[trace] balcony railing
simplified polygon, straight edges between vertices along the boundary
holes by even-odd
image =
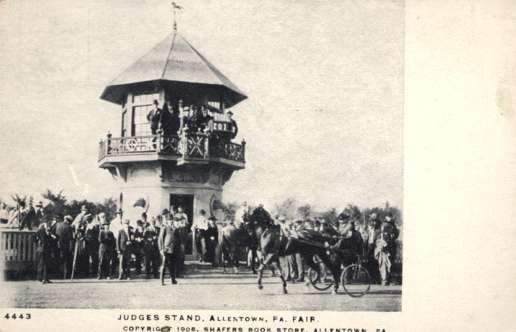
[[[219,139],[203,133],[192,133],[179,136],[166,136],[161,134],[144,136],[120,137],[115,138],[108,134],[106,139],[99,142],[99,162],[107,157],[114,156],[123,156],[139,154],[149,154],[170,155],[175,156],[184,161],[208,161],[212,158],[220,158],[241,163],[245,163],[245,140],[240,144]]]

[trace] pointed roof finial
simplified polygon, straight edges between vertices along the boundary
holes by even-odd
[[[177,31],[176,11],[177,10],[182,10],[183,8],[183,7],[179,5],[175,2],[172,2],[171,5],[172,5],[173,17],[173,30],[175,34]]]

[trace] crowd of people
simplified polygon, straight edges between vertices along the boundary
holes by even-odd
[[[362,258],[374,281],[385,285],[392,281],[392,269],[397,257],[399,231],[391,214],[380,217],[377,213],[370,213],[364,224],[345,213],[339,214],[337,223],[332,223],[322,217],[289,219],[282,215],[271,217],[261,204],[253,210],[244,202],[237,210],[233,218],[218,226],[215,217],[210,216],[203,210],[191,221],[181,206],[163,210],[160,214],[149,219],[145,211],[135,223],[124,217],[122,211],[118,210],[114,219],[109,221],[105,213],[93,215],[84,205],[77,216],[54,214],[50,219],[43,216],[43,206],[41,202],[34,205],[30,201],[25,207],[23,203],[15,213],[9,213],[5,204],[0,204],[0,222],[13,226],[13,220],[17,220],[19,229],[37,229],[34,238],[36,245],[39,281],[49,283],[49,273],[67,278],[75,277],[87,277],[128,279],[143,273],[149,278],[159,278],[164,285],[167,270],[173,285],[183,274],[187,246],[195,246],[200,260],[215,265],[218,261],[219,230],[221,234],[228,228],[240,227],[250,220],[272,220],[286,238],[297,237],[304,231],[311,231],[336,240],[324,243],[329,253],[349,246],[350,241],[356,245],[354,249]],[[279,257],[285,279],[292,282],[305,280],[307,265],[299,253]],[[248,264],[252,265],[250,260],[259,259],[248,251],[247,256]]]
[[[182,207],[171,207],[171,210],[165,209],[158,215],[148,220],[146,211],[133,225],[129,219],[123,217],[123,212],[118,210],[114,219],[110,221],[105,213],[93,214],[88,212],[87,206],[82,206],[79,214],[75,216],[56,214],[51,216],[51,221],[44,221],[41,202],[37,204],[35,210],[30,203],[18,210],[16,217],[20,230],[36,228],[34,239],[37,256],[37,278],[43,283],[50,283],[49,274],[61,275],[63,279],[78,277],[87,277],[128,279],[144,273],[147,278],[160,278],[162,283],[165,284],[165,272],[169,273],[172,284],[176,284],[184,272],[186,248],[190,241],[192,232],[196,234],[195,245],[202,261],[215,264],[215,251],[218,241],[218,230],[214,217],[208,217],[205,211],[201,210],[193,225]]]
[[[394,282],[392,275],[393,267],[398,260],[399,230],[396,225],[394,217],[390,214],[380,217],[377,213],[373,212],[368,215],[365,223],[361,223],[350,215],[345,213],[340,213],[336,224],[332,223],[324,218],[317,217],[311,218],[288,219],[283,215],[276,215],[273,219],[275,224],[280,227],[282,234],[287,238],[295,238],[302,237],[307,240],[306,231],[322,235],[326,238],[331,238],[335,241],[324,243],[329,253],[352,249],[352,251],[361,257],[374,282],[384,285]],[[307,269],[307,265],[300,254],[294,254],[280,257],[280,262],[286,281],[301,282],[305,281],[305,276]],[[243,223],[250,219],[269,219],[268,213],[261,204],[251,212],[245,201],[236,213],[236,222]],[[314,242],[320,241],[319,236]]]
[[[160,132],[167,136],[180,134],[181,132],[194,133],[204,133],[214,137],[216,139],[229,141],[237,136],[238,130],[236,122],[232,117],[233,113],[229,111],[224,114],[224,122],[229,125],[221,130],[215,130],[213,124],[214,120],[214,114],[219,114],[220,111],[216,110],[210,106],[205,104],[183,105],[182,99],[174,103],[168,99],[161,108],[158,100],[154,100],[152,109],[147,115],[147,120],[149,121],[151,132],[154,135]]]

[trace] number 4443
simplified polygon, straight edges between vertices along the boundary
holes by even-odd
[[[31,314],[29,313],[7,313],[2,317],[5,319],[11,319],[15,320],[18,319],[23,320],[27,320],[31,319]]]

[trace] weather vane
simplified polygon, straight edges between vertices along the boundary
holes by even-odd
[[[184,9],[183,8],[183,7],[179,5],[175,2],[170,3],[172,4],[173,20],[173,28],[174,32],[177,32],[177,26],[176,15],[176,11]]]

